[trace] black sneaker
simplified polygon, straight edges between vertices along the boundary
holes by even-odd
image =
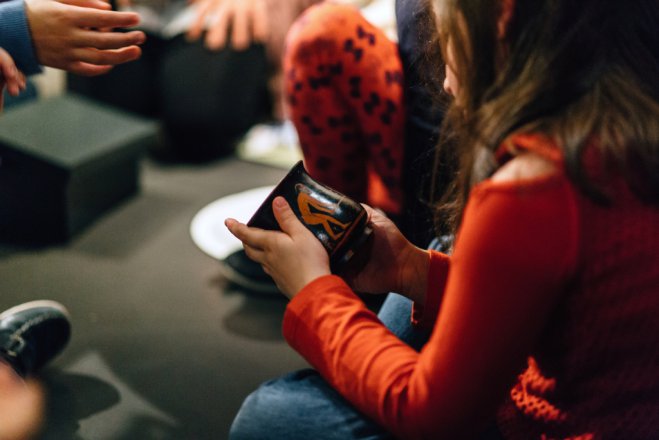
[[[234,284],[252,292],[272,294],[280,292],[274,281],[263,269],[261,265],[255,262],[248,257],[243,249],[241,249],[229,255],[222,261],[221,268],[222,273],[227,280]]]
[[[68,311],[60,304],[54,301],[46,300],[39,300],[22,304],[9,309],[0,314],[0,357],[7,361],[16,370],[18,374],[24,377],[35,373],[62,351],[70,339],[70,327]]]

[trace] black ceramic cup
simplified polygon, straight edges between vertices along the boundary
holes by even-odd
[[[358,251],[363,254],[373,230],[368,225],[366,211],[360,204],[346,196],[314,180],[304,169],[303,162],[299,161],[277,185],[248,222],[247,226],[270,230],[280,230],[272,209],[272,202],[278,196],[284,197],[297,217],[314,235],[323,245],[329,254],[332,272],[340,272],[347,268]]]

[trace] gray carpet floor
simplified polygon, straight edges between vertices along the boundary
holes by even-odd
[[[307,364],[287,346],[281,335],[281,319],[287,301],[282,297],[251,295],[227,284],[220,274],[217,261],[200,251],[190,238],[189,223],[201,208],[222,196],[263,185],[275,184],[286,171],[231,158],[204,165],[163,165],[145,159],[142,165],[140,193],[104,215],[65,245],[35,248],[0,246],[0,309],[35,299],[54,299],[64,304],[72,314],[73,336],[66,350],[40,375],[48,397],[43,439],[223,439],[243,399],[263,381]]]

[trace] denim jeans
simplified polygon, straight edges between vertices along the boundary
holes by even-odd
[[[295,372],[263,384],[245,400],[231,427],[230,439],[235,440],[321,440],[380,440],[393,438],[389,433],[358,411],[336,391],[314,370],[307,369]],[[378,316],[388,328],[402,340],[419,350],[428,336],[410,325],[411,301],[397,294],[391,293],[384,302]]]
[[[232,425],[229,438],[235,440],[374,440],[394,439],[392,435],[357,410],[325,381],[315,370],[306,369],[291,373],[280,378],[264,383],[245,400]],[[419,351],[430,335],[412,326],[410,320],[411,303],[407,298],[391,292],[383,304],[378,316],[383,323],[404,342]],[[482,435],[481,440],[499,440],[503,438],[494,424]]]

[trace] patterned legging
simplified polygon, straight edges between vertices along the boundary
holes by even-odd
[[[384,33],[364,19],[357,8],[345,5],[323,3],[310,8],[298,19],[289,32],[284,59],[285,89],[289,113],[298,133],[304,158],[305,167],[312,177],[361,202],[366,202],[393,215],[400,214],[403,202],[402,177],[405,112],[403,106],[403,86],[402,67],[396,44],[389,40]]]

